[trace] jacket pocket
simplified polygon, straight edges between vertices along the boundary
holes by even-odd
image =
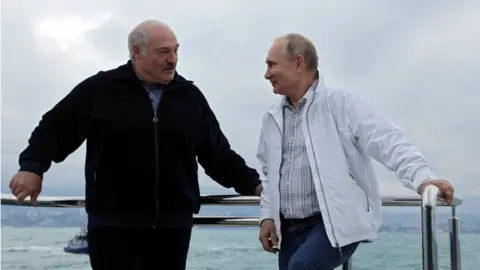
[[[355,190],[356,190],[356,194],[360,195],[359,196],[359,199],[364,201],[364,208],[366,212],[368,212],[370,211],[369,200],[367,193],[359,186],[353,174],[349,171],[349,175],[352,180],[352,184]]]

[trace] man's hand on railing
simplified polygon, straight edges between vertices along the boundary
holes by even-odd
[[[17,203],[22,204],[24,200],[30,196],[32,205],[36,205],[38,197],[42,189],[42,181],[41,177],[34,173],[30,172],[23,171],[19,171],[14,175],[9,184],[11,190],[13,195],[17,198]]]
[[[433,180],[428,180],[421,185],[419,189],[419,193],[422,195],[424,191],[426,186],[430,185],[434,185],[438,188],[440,192],[440,196],[444,199],[447,204],[451,205],[453,201],[454,195],[454,189],[452,185],[446,180],[440,179],[431,179]]]

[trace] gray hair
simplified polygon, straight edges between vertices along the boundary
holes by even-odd
[[[140,48],[140,53],[144,55],[149,42],[149,30],[151,26],[155,26],[169,29],[169,27],[164,23],[157,20],[147,20],[142,22],[133,29],[128,36],[128,45],[129,55],[131,59],[133,56],[133,46],[135,45]]]
[[[307,38],[301,34],[293,33],[288,33],[276,39],[279,40],[284,40],[286,43],[285,48],[285,52],[288,58],[292,59],[298,55],[304,56],[307,71],[317,71],[318,67],[318,57],[316,49],[312,42]]]

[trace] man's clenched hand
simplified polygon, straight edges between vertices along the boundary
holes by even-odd
[[[278,247],[278,238],[276,232],[276,227],[274,221],[270,219],[265,219],[267,220],[262,221],[260,228],[260,234],[259,239],[262,245],[264,250],[268,252],[275,253],[279,250]]]

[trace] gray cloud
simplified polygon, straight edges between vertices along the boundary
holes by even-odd
[[[255,154],[261,118],[266,109],[275,98],[263,76],[265,69],[264,58],[273,38],[287,32],[300,32],[310,37],[316,45],[320,56],[320,70],[324,75],[328,86],[359,92],[402,127],[412,140],[421,146],[438,174],[453,181],[460,192],[466,194],[480,194],[479,187],[468,187],[479,175],[475,162],[480,160],[480,145],[475,142],[480,134],[476,108],[480,95],[476,88],[480,85],[480,78],[477,74],[480,69],[480,3],[471,1],[467,2],[436,1],[434,6],[431,2],[399,1],[301,1],[294,6],[287,1],[179,1],[172,3],[145,1],[96,1],[56,1],[48,0],[36,2],[23,0],[3,3],[2,30],[2,183],[7,182],[15,171],[18,154],[25,146],[31,131],[39,121],[41,115],[69,92],[74,85],[101,69],[109,69],[125,62],[127,55],[126,37],[131,28],[140,21],[149,18],[164,20],[175,30],[181,45],[179,71],[198,85],[203,90],[235,149],[244,156],[250,165],[258,167]],[[83,147],[62,164],[53,166],[45,183],[50,188],[63,185],[83,185],[83,171],[84,151]],[[383,193],[407,192],[391,174],[377,165]],[[38,28],[42,23],[49,35],[42,35]],[[89,31],[81,32],[82,20],[87,23]],[[44,24],[55,17],[60,23]],[[203,177],[202,181],[205,185],[213,183]]]

